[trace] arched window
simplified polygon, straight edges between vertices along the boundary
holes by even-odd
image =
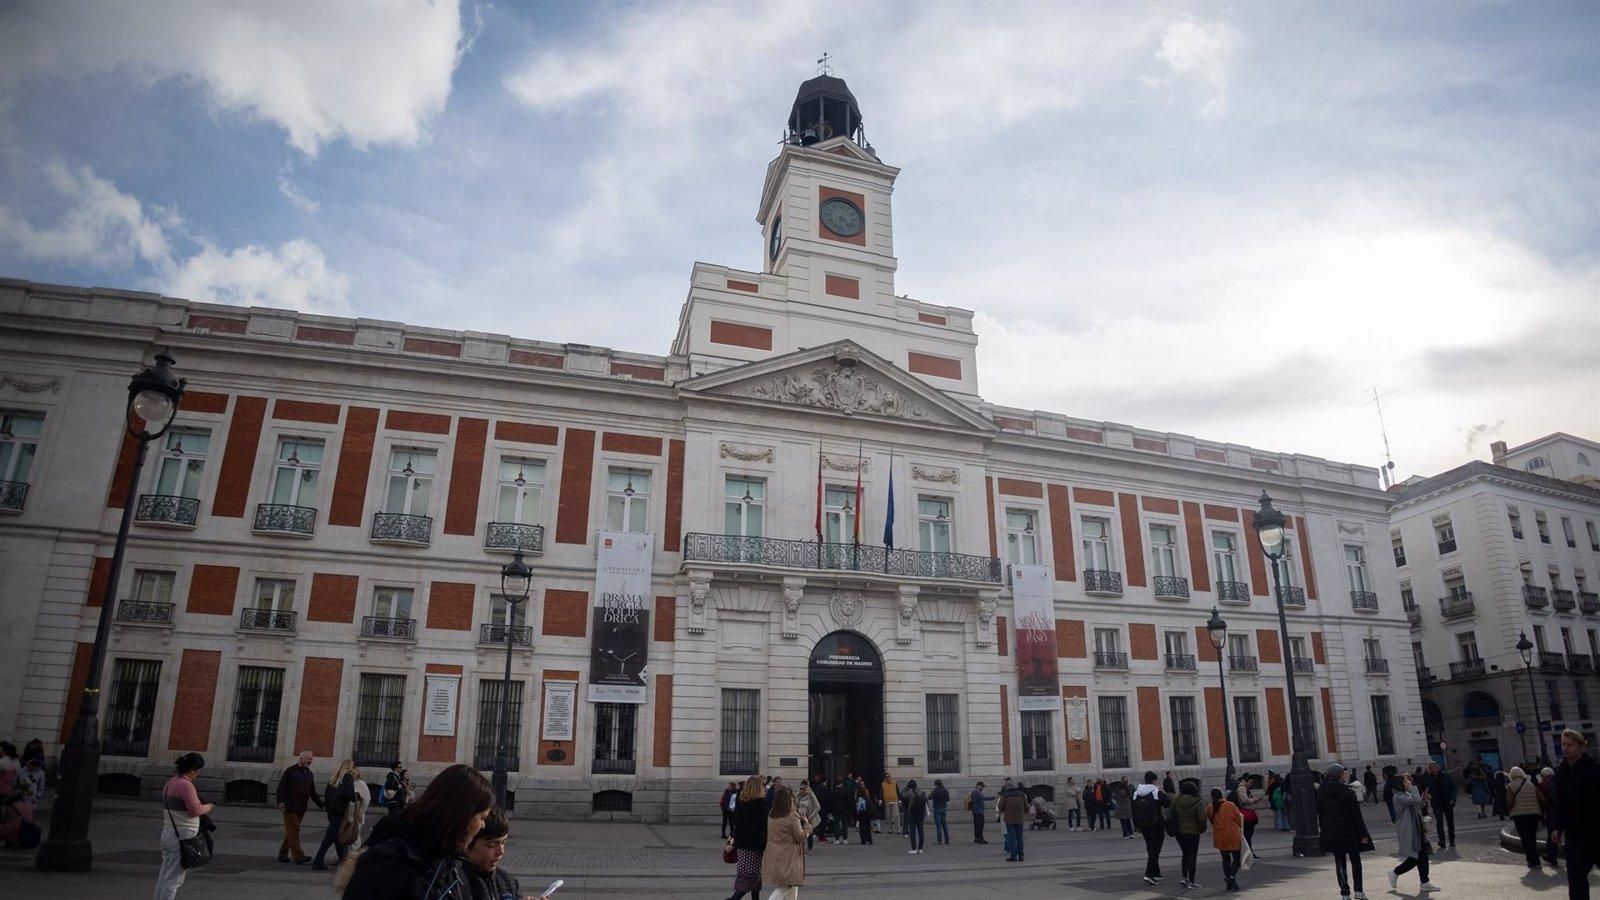
[[[1579,451],[1576,456],[1577,463],[1584,467],[1591,467],[1590,461],[1585,452]]]
[[[1500,709],[1497,701],[1490,694],[1480,691],[1474,691],[1466,695],[1463,699],[1463,717],[1469,719],[1500,719]]]
[[[1536,457],[1529,460],[1525,465],[1525,470],[1531,472],[1537,471],[1546,467],[1548,462],[1542,457]]]

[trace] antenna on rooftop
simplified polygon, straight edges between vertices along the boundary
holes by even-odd
[[[1380,470],[1384,488],[1387,489],[1394,484],[1394,476],[1393,471],[1395,467],[1387,435],[1386,426],[1383,416],[1382,400],[1395,392],[1391,391],[1379,392],[1378,386],[1374,385],[1371,389],[1371,398],[1363,405],[1371,405],[1375,406],[1383,442],[1386,462],[1384,467]]]
[[[833,71],[829,61],[833,58],[831,54],[825,51],[817,61],[818,71],[818,75],[832,75]]]

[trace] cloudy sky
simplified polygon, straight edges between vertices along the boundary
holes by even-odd
[[[1380,387],[1399,474],[1430,473],[1557,429],[1600,440],[1600,4],[1576,3],[671,4],[78,2],[27,0],[0,5],[0,274],[42,281],[145,289],[193,299],[271,305],[666,353],[693,260],[758,269],[763,246],[754,206],[796,88],[825,49],[862,104],[870,138],[886,162],[904,168],[894,197],[900,293],[979,311],[981,392],[995,402],[1375,465],[1383,459],[1377,421],[1363,393]]]

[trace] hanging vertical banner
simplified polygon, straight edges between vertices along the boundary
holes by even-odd
[[[646,700],[646,668],[648,651],[651,568],[653,556],[653,535],[613,532],[599,532],[593,615],[593,637],[588,697],[589,702],[644,704]]]
[[[1026,711],[1061,709],[1053,597],[1053,581],[1050,567],[1043,565],[1012,565],[1013,602],[1016,632],[1015,657],[1019,680],[1018,709]]]

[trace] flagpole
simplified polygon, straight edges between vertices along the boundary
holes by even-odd
[[[883,570],[886,575],[889,571],[889,557],[893,548],[893,530],[895,506],[893,476],[894,448],[891,446],[891,455],[889,460],[886,515],[884,538],[885,549]]]
[[[823,469],[823,449],[819,442],[817,473],[817,489],[815,525],[817,544],[817,567],[819,571],[823,566],[823,512],[824,500]]]

